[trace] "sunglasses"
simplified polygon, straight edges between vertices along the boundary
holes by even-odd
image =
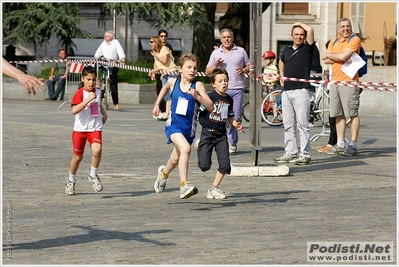
[[[167,35],[161,35],[158,37],[167,37]]]
[[[151,42],[151,44],[155,42],[153,41],[149,41],[150,44]]]

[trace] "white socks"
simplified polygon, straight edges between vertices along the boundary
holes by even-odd
[[[337,144],[339,147],[344,148],[345,146],[345,142],[343,141],[338,141]]]
[[[70,172],[68,180],[71,182],[75,183],[76,181],[76,174],[74,175],[73,176]]]
[[[91,171],[90,176],[96,178],[98,174],[98,168],[93,168],[95,167],[91,166]]]
[[[90,176],[96,178],[98,174],[98,168],[94,168],[92,165],[91,168]],[[70,172],[69,175],[68,180],[71,182],[75,183],[76,181],[76,174],[74,175],[73,176]]]

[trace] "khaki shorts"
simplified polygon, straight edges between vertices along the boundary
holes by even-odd
[[[360,102],[359,88],[337,85],[331,85],[329,92],[330,98],[330,116],[335,117],[345,115],[345,117],[349,117],[358,116],[358,113]]]

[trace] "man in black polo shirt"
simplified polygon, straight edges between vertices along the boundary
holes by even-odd
[[[281,81],[283,89],[282,98],[282,109],[285,132],[284,135],[284,142],[285,152],[283,156],[275,159],[275,163],[293,163],[297,165],[304,165],[311,164],[309,121],[310,101],[309,92],[310,86],[310,82]],[[314,29],[305,23],[297,22],[292,25],[291,35],[294,43],[284,48],[279,63],[279,68],[280,76],[284,77],[305,79],[310,80],[310,75],[314,46]],[[298,128],[299,133],[300,147],[300,152],[298,148],[296,130]]]

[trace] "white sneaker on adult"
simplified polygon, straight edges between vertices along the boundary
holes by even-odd
[[[230,145],[229,143],[229,154],[236,153],[237,151],[237,146],[235,145]]]

